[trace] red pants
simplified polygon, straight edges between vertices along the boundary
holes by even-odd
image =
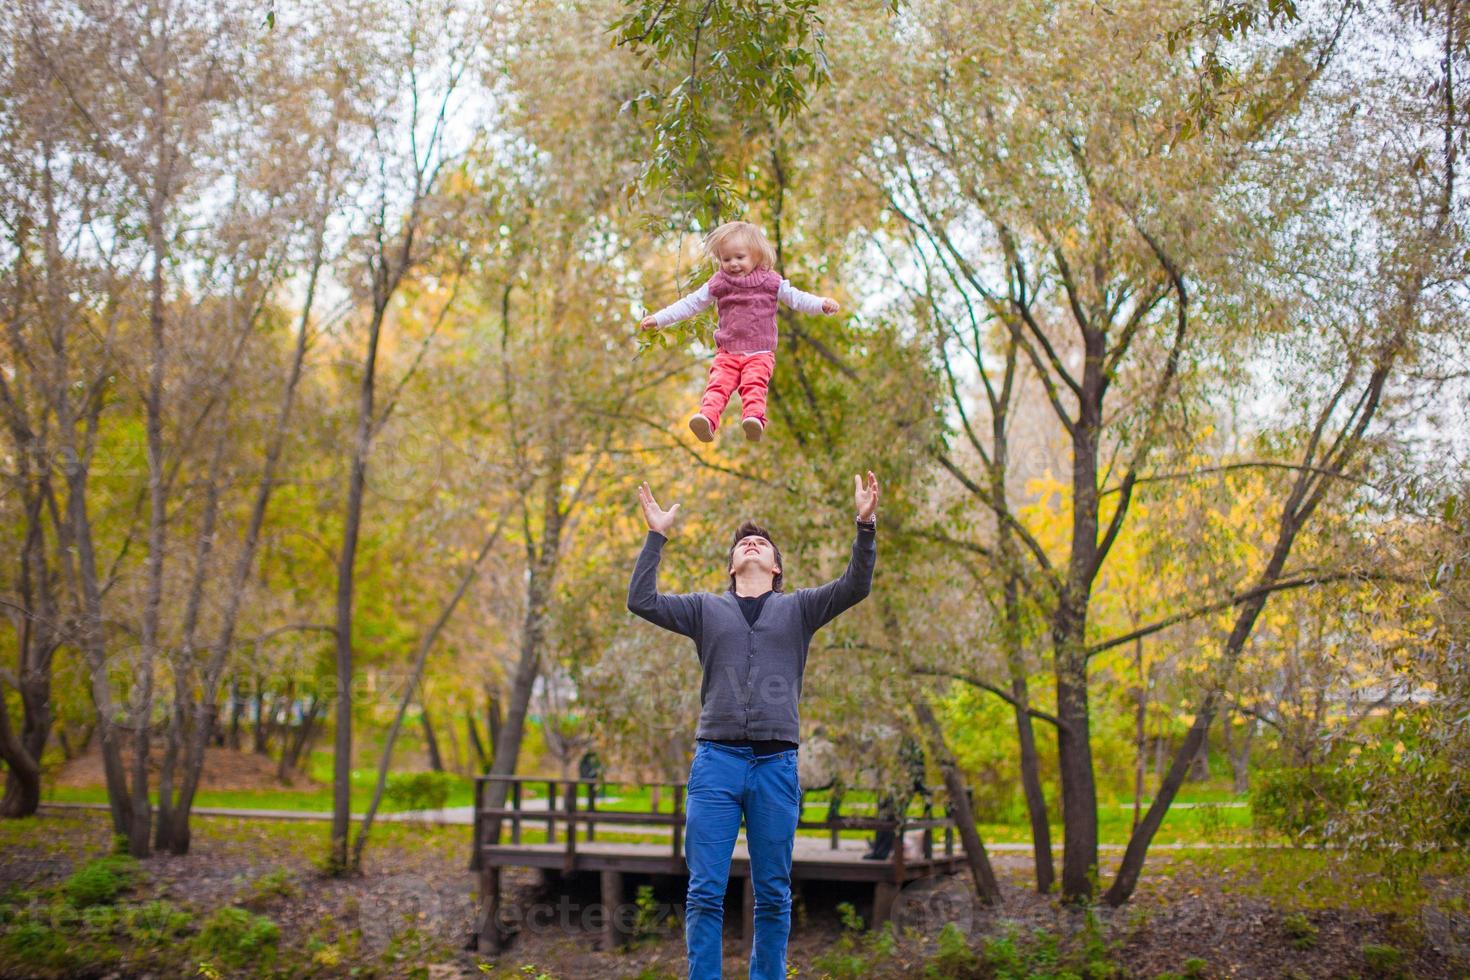
[[[774,353],[770,352],[747,355],[721,351],[716,354],[709,371],[709,379],[701,402],[700,413],[710,421],[712,430],[718,428],[720,418],[733,392],[738,389],[741,403],[742,418],[756,418],[764,425],[766,421],[766,394],[774,363]]]

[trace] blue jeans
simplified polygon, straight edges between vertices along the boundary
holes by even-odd
[[[754,939],[749,974],[751,980],[785,980],[786,950],[790,927],[790,878],[794,839],[800,808],[796,750],[757,758],[750,747],[735,747],[699,741],[689,775],[684,852],[690,873],[685,924],[690,980],[717,980],[721,976],[723,910],[733,848],[744,816],[754,899]]]

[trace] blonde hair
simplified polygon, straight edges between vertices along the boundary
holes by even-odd
[[[719,225],[708,234],[703,242],[706,256],[718,263],[721,259],[722,250],[729,245],[743,245],[757,258],[758,268],[772,269],[776,262],[775,249],[756,225],[743,221],[730,221]]]

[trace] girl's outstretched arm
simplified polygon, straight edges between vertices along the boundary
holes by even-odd
[[[840,308],[836,301],[804,292],[791,285],[789,280],[783,278],[778,293],[778,300],[788,307],[800,313],[813,314],[825,313],[829,314],[836,313]]]
[[[692,317],[703,311],[713,304],[714,299],[709,290],[708,281],[696,291],[657,312],[644,317],[640,323],[640,329],[663,328]]]

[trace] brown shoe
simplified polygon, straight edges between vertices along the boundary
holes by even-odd
[[[708,443],[714,441],[713,428],[708,418],[697,412],[688,420],[688,426],[695,436],[702,442]]]
[[[752,417],[744,418],[741,424],[745,435],[748,441],[753,442],[759,441],[762,437],[765,426],[759,419]]]

